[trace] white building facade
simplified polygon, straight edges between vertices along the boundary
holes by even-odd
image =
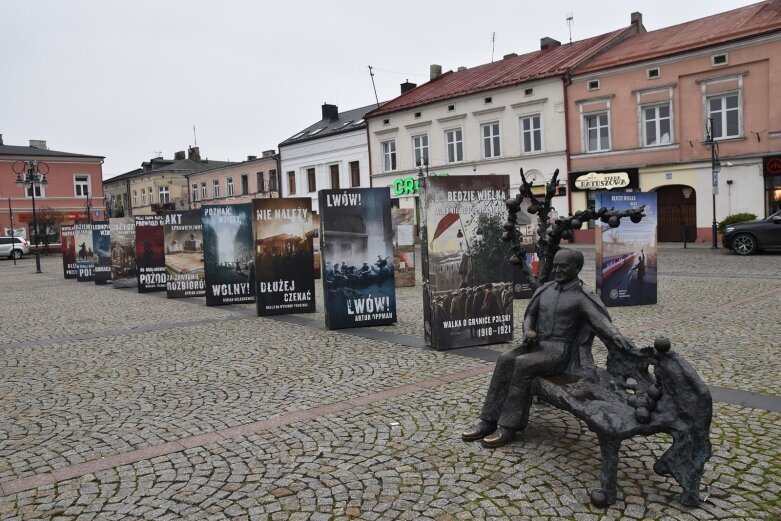
[[[310,197],[312,201],[312,210],[319,213],[318,200],[318,191],[322,189],[339,188],[365,188],[371,186],[369,171],[369,151],[365,125],[363,118],[365,113],[377,105],[340,113],[335,106],[325,104],[323,108],[323,119],[281,143],[279,147],[282,197]]]

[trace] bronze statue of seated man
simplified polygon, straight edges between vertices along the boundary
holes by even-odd
[[[634,350],[634,344],[618,332],[602,302],[578,277],[584,262],[583,254],[577,250],[561,249],[555,254],[552,273],[554,280],[538,288],[529,303],[523,322],[524,342],[519,346],[500,355],[495,368],[478,422],[474,428],[461,434],[464,441],[482,440],[483,445],[490,448],[500,447],[514,440],[517,432],[527,426],[532,395],[532,382],[535,377],[561,374],[567,369],[579,345],[594,332],[609,347],[619,350]]]

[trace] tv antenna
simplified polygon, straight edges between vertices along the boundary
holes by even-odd
[[[492,64],[494,61],[495,41],[495,32],[496,31],[492,32],[492,39],[491,37],[492,44],[491,60]]]
[[[574,17],[573,12],[568,12],[567,15],[566,22],[568,26],[569,30],[569,42],[571,45],[572,41],[572,26],[574,22]]]
[[[368,67],[371,78],[372,83],[375,96],[376,103],[378,108],[380,107],[377,94],[376,87],[374,80],[373,68],[370,64]]]
[[[197,142],[196,127],[197,126],[193,125],[194,144],[193,146],[197,147]]]

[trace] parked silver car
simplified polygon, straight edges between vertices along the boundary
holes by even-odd
[[[0,237],[0,257],[6,256],[9,258],[14,258],[19,259],[24,255],[29,254],[30,246],[28,241],[19,237]]]

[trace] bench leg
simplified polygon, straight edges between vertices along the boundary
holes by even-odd
[[[604,436],[598,436],[601,453],[601,488],[592,491],[590,495],[592,504],[599,507],[605,507],[614,503],[616,499],[617,477],[617,468],[618,464],[621,439],[617,438],[611,438]]]

